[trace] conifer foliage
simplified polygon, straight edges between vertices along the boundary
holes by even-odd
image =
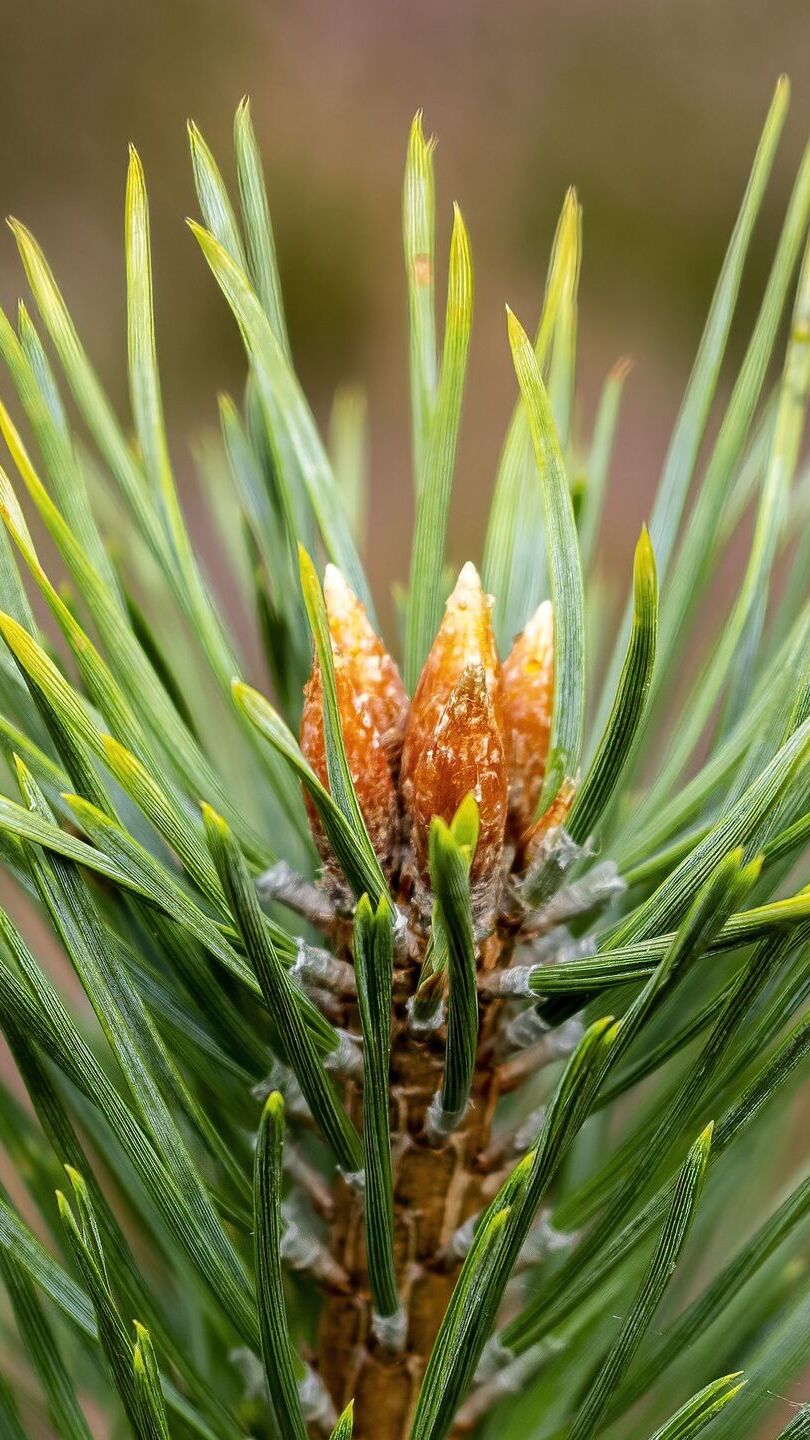
[[[446,540],[473,318],[472,252],[460,210],[453,211],[443,328],[437,323],[434,148],[416,117],[406,152],[403,212],[415,522],[390,635],[383,637],[365,571],[366,407],[356,392],[338,392],[325,445],[293,368],[263,170],[247,102],[235,116],[236,184],[229,187],[197,127],[188,129],[201,218],[189,227],[245,345],[246,383],[195,451],[198,490],[180,500],[162,412],[144,169],[131,150],[124,207],[130,414],[117,416],[37,240],[12,220],[30,298],[0,324],[5,403],[0,401],[0,739],[6,763],[0,806],[0,1021],[9,1056],[0,1093],[0,1434],[5,1437],[132,1435],[138,1440],[440,1440],[475,1432],[503,1440],[717,1440],[810,1434],[796,1380],[810,1359],[810,1173],[799,1135],[810,1054],[810,477],[801,460],[810,375],[810,148],[800,166],[757,315],[735,375],[724,362],[742,276],[790,97],[778,82],[630,576],[603,573],[597,547],[628,364],[617,363],[583,428],[574,385],[583,215],[573,190],[563,200],[533,340],[510,310],[504,327],[517,384],[478,563],[451,564]],[[248,620],[231,626],[188,535],[186,507],[206,506]],[[723,614],[710,585],[732,539],[743,558],[736,591]]]

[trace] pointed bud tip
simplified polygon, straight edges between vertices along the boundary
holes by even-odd
[[[456,608],[463,609],[470,605],[480,606],[484,599],[484,592],[476,566],[471,561],[467,561],[462,567],[453,590],[447,601],[447,608]]]
[[[352,589],[341,569],[330,561],[325,568],[323,582],[323,592],[327,610],[331,614],[336,611],[354,607],[360,603],[355,593]]]

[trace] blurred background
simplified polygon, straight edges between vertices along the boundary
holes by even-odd
[[[579,414],[587,431],[603,374],[619,354],[634,356],[617,447],[606,557],[627,573],[631,545],[648,503],[773,86],[780,70],[793,71],[794,97],[746,278],[730,359],[741,352],[810,121],[807,0],[490,0],[371,0],[339,5],[320,0],[168,0],[116,5],[104,0],[29,0],[5,7],[0,65],[0,206],[28,222],[46,250],[91,352],[123,414],[126,404],[122,228],[127,141],[134,140],[144,161],[151,199],[159,350],[174,455],[195,529],[189,442],[216,419],[216,391],[240,388],[244,367],[235,326],[183,220],[195,210],[185,119],[194,116],[230,180],[232,111],[247,91],[264,152],[295,356],[318,417],[325,421],[336,384],[356,380],[370,392],[373,478],[371,569],[380,586],[406,572],[410,498],[404,285],[400,233],[401,175],[409,121],[418,105],[440,141],[437,159],[440,275],[445,263],[452,199],[460,201],[472,238],[477,294],[473,349],[451,531],[452,558],[478,557],[496,458],[515,393],[502,306],[507,299],[531,329],[536,322],[551,237],[566,185],[576,183],[584,205]],[[13,306],[22,284],[13,241],[0,239],[0,301]]]

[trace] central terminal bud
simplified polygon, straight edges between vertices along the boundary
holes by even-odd
[[[447,603],[445,615],[424,665],[409,711],[403,751],[400,793],[410,844],[409,862],[424,879],[431,819],[436,815],[449,824],[465,795],[473,793],[479,808],[480,832],[471,875],[473,893],[491,884],[501,861],[508,805],[507,738],[505,734],[504,681],[491,622],[491,598],[484,594],[475,566],[467,562]]]

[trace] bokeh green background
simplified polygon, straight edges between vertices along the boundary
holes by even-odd
[[[739,354],[810,121],[810,12],[806,0],[374,0],[341,4],[320,0],[171,0],[139,4],[102,0],[7,0],[0,49],[0,205],[29,222],[47,251],[90,348],[120,408],[126,407],[122,213],[127,141],[139,147],[150,187],[160,352],[175,459],[196,527],[188,441],[215,419],[215,393],[239,385],[243,366],[235,330],[182,218],[195,210],[184,122],[191,114],[228,168],[231,116],[241,94],[248,91],[266,160],[296,360],[318,414],[324,419],[335,384],[348,378],[366,384],[371,401],[373,484],[371,569],[378,584],[405,573],[410,500],[404,298],[399,220],[401,172],[408,123],[418,104],[438,139],[440,254],[445,254],[452,198],[460,200],[471,233],[478,293],[473,352],[452,526],[453,558],[478,555],[496,457],[514,392],[502,318],[505,299],[533,326],[555,218],[566,185],[576,182],[586,209],[580,357],[580,412],[588,425],[603,372],[623,352],[635,357],[621,429],[607,540],[610,559],[623,568],[651,491],[773,84],[780,70],[793,71],[793,103],[748,271],[731,353]],[[22,284],[10,234],[0,245],[0,299],[12,305]]]

